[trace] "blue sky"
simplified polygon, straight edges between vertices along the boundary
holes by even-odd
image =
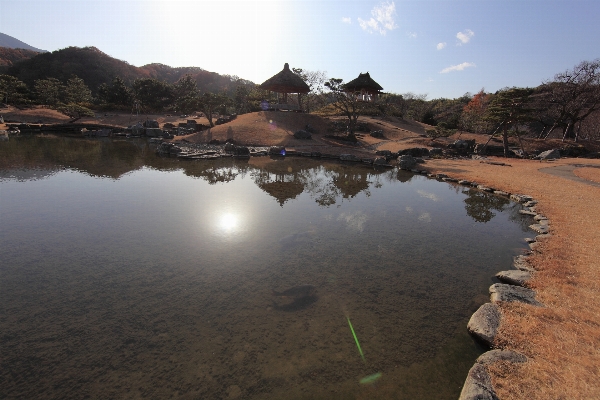
[[[429,99],[441,97],[454,98],[467,92],[476,93],[482,88],[492,92],[507,86],[535,86],[582,61],[600,58],[600,0],[500,0],[337,1],[333,0],[225,1],[133,1],[0,0],[0,31],[36,47],[51,51],[70,46],[95,46],[109,55],[137,66],[155,62],[174,66],[195,66],[219,73],[234,75],[260,83],[281,70],[286,61],[293,67],[325,71],[328,76],[350,80],[367,71],[387,92],[427,94]]]

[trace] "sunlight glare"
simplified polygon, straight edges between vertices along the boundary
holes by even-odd
[[[257,75],[265,75],[264,65],[274,58],[280,61],[276,54],[276,46],[285,35],[284,22],[285,4],[280,2],[228,1],[160,1],[152,3],[156,21],[161,21],[161,40],[170,54],[172,66],[198,66],[211,71],[217,71],[222,74],[229,73],[243,60],[247,73],[242,77],[250,79]]]
[[[230,232],[235,231],[238,226],[239,222],[238,217],[235,215],[231,213],[226,213],[222,215],[221,216],[219,220],[219,226],[222,230],[226,232]]]

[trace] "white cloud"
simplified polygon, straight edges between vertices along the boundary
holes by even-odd
[[[349,17],[343,17],[342,20],[343,23],[351,24],[351,18]]]
[[[439,201],[440,199],[438,196],[433,193],[428,192],[421,190],[417,190],[417,192],[420,196],[431,200],[435,202]]]
[[[432,219],[430,213],[424,212],[419,215],[418,220],[419,220],[426,223],[430,223]]]
[[[394,18],[396,14],[394,2],[382,2],[371,10],[372,17],[368,20],[364,20],[358,17],[358,22],[362,29],[370,33],[376,31],[383,35],[392,30],[397,28]]]
[[[473,31],[469,29],[467,29],[462,32],[457,33],[456,37],[461,41],[457,44],[460,45],[465,44],[469,42],[471,38],[475,35]]]
[[[338,221],[345,221],[348,229],[359,232],[363,231],[365,223],[366,223],[368,218],[367,215],[359,211],[352,214],[341,213],[337,218]]]
[[[408,37],[412,39],[417,38],[417,33],[413,32],[410,32],[406,35],[408,35]]]
[[[439,72],[442,73],[446,73],[454,71],[461,71],[469,67],[473,67],[477,66],[473,63],[472,63],[465,62],[460,64],[448,67]]]
[[[446,47],[447,43],[445,42],[440,42],[442,43],[438,43],[436,47],[438,49],[436,50],[441,50]]]

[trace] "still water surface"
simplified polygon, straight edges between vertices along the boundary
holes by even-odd
[[[1,349],[0,398],[75,398],[330,399],[456,399],[472,362],[482,351],[466,333],[466,324],[473,311],[488,299],[487,290],[496,272],[510,268],[512,257],[522,251],[527,223],[519,217],[518,206],[500,197],[395,170],[377,171],[367,167],[294,158],[276,160],[265,157],[243,161],[228,159],[205,162],[158,158],[145,143],[36,138],[0,142],[0,345]],[[317,294],[295,300],[273,296],[273,290],[280,291],[302,284],[314,285]],[[382,376],[373,383],[360,384],[362,378],[378,373]],[[363,353],[363,360],[348,324],[350,320]]]

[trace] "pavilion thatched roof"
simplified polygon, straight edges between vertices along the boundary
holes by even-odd
[[[290,70],[288,63],[285,63],[283,70],[278,73],[258,86],[262,89],[280,93],[308,93],[310,90],[309,86],[296,74]]]
[[[344,88],[351,91],[359,91],[364,90],[370,92],[378,92],[384,89],[379,84],[371,78],[369,73],[360,73],[357,78],[345,84]]]

